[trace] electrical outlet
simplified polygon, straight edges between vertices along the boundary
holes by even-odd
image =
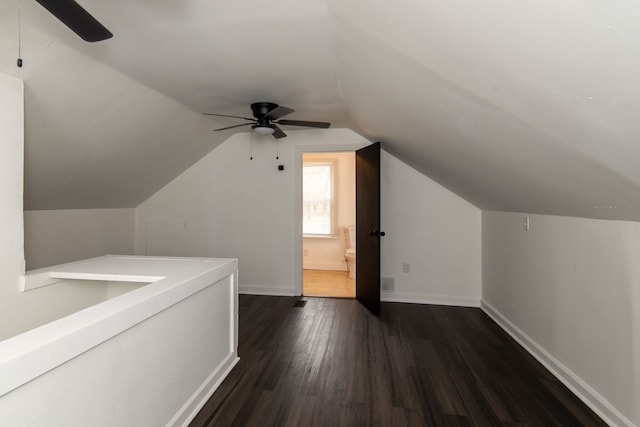
[[[409,262],[403,262],[402,265],[402,269],[403,273],[410,273],[411,271],[411,267]]]

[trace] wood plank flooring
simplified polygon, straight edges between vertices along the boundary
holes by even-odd
[[[305,307],[294,307],[299,297],[240,296],[239,363],[192,422],[191,426],[537,426],[601,426],[606,425],[479,309],[392,303],[383,303],[381,317],[373,316],[353,299],[307,298]]]
[[[355,279],[348,278],[348,272],[344,271],[318,270],[309,270],[305,269],[303,272],[303,293],[305,296],[328,297],[338,297],[355,298],[356,294],[355,283]]]

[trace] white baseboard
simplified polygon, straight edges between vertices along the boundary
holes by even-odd
[[[347,267],[346,262],[315,262],[303,261],[303,269],[310,270],[320,270],[341,271],[348,271]]]
[[[390,302],[411,303],[440,305],[470,307],[480,307],[480,299],[454,296],[431,295],[419,294],[401,293],[381,292],[381,302]],[[296,296],[295,292],[290,288],[268,287],[257,285],[239,285],[239,294],[254,295],[277,296]]]
[[[275,287],[269,287],[257,285],[238,285],[239,294],[255,295],[278,296],[294,296],[296,295],[293,289],[289,288]]]
[[[385,292],[381,292],[381,302],[388,302],[412,303],[423,304],[444,305],[451,306],[474,307],[480,307],[480,298],[474,298],[451,296],[435,295]]]
[[[520,329],[501,313],[485,300],[481,300],[481,307],[486,314],[490,317],[505,331],[546,368],[581,400],[607,423],[612,426],[621,426],[634,427],[635,425],[612,405],[602,396],[540,345]]]
[[[173,417],[167,425],[172,426],[179,426],[186,427],[191,422],[213,394],[222,382],[232,370],[239,360],[236,354],[232,352],[221,362]]]

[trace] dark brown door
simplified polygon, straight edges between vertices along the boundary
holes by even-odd
[[[378,142],[356,151],[356,298],[373,313],[377,315],[380,313],[380,236],[385,234],[380,231],[380,143]]]

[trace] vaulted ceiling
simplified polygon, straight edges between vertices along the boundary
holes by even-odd
[[[295,108],[295,119],[331,121],[334,126],[350,128],[371,140],[380,140],[389,152],[481,208],[598,218],[640,220],[640,3],[615,1],[455,1],[273,0],[268,3],[251,0],[224,1],[198,0],[78,1],[114,33],[114,38],[100,43],[84,43],[34,1],[21,0],[23,69],[15,67],[18,46],[16,0],[0,0],[0,71],[24,78],[26,127],[25,202],[26,209],[134,207],[231,135],[233,131],[213,133],[213,127],[235,124],[234,120],[209,118],[198,114],[205,111],[247,116],[250,102],[265,100]]]

